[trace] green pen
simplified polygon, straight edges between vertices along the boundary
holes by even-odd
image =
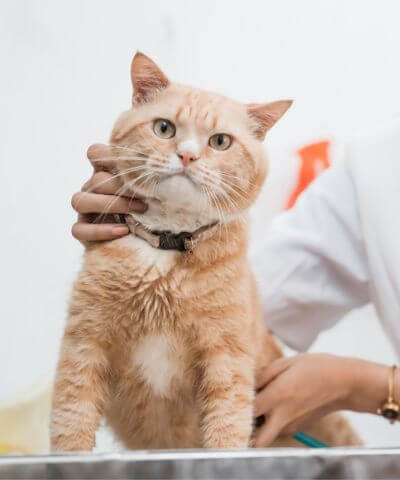
[[[293,438],[299,442],[311,448],[329,448],[329,445],[326,444],[302,432],[297,432],[297,433],[293,435]],[[255,419],[255,427],[257,428],[264,424],[265,422],[265,417],[266,416],[262,415]]]
[[[297,432],[297,433],[293,435],[293,438],[298,441],[309,447],[314,448],[328,448],[330,447],[326,444],[302,432]]]

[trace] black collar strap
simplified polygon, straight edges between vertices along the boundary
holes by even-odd
[[[126,222],[132,234],[133,234],[143,239],[155,248],[165,250],[192,251],[193,249],[199,242],[204,241],[212,237],[218,228],[218,223],[215,223],[201,227],[193,232],[186,232],[184,231],[176,234],[169,231],[150,231],[145,226],[138,222],[131,215],[126,215]]]

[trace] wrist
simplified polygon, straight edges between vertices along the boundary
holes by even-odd
[[[381,406],[386,399],[388,394],[388,378],[390,371],[390,367],[385,365],[375,363],[359,359],[353,359],[351,367],[352,371],[350,375],[351,377],[349,387],[348,408],[355,411],[369,413],[377,413],[377,409]],[[395,391],[397,394],[397,387]]]
[[[400,403],[400,369],[399,365],[396,369],[395,375],[394,378],[394,397],[397,403]]]

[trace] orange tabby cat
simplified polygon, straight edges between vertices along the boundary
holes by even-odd
[[[121,192],[125,195],[136,193],[145,198],[149,207],[145,214],[133,214],[127,220],[132,232],[128,237],[88,247],[83,267],[74,287],[60,357],[55,387],[51,427],[52,449],[60,451],[91,450],[95,443],[95,432],[103,415],[124,446],[133,449],[202,447],[211,448],[247,447],[251,438],[255,372],[282,354],[263,325],[255,284],[247,260],[246,212],[259,193],[267,172],[267,160],[261,143],[267,131],[290,108],[290,100],[261,105],[244,105],[219,95],[172,83],[147,56],[137,53],[132,64],[133,108],[121,116],[112,131],[110,152],[104,160],[114,164],[114,172],[121,180]],[[323,420],[311,430],[321,439],[337,445],[356,443],[358,439],[340,418],[334,416]],[[291,444],[290,439],[283,439],[285,445]]]

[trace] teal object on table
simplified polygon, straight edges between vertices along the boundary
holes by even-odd
[[[326,444],[302,432],[297,432],[297,433],[293,435],[293,438],[307,446],[313,448],[329,448],[329,445]]]
[[[311,448],[329,448],[329,445],[326,444],[302,432],[297,432],[291,437],[299,442]],[[255,428],[261,427],[265,422],[265,415],[261,415],[255,418]]]

